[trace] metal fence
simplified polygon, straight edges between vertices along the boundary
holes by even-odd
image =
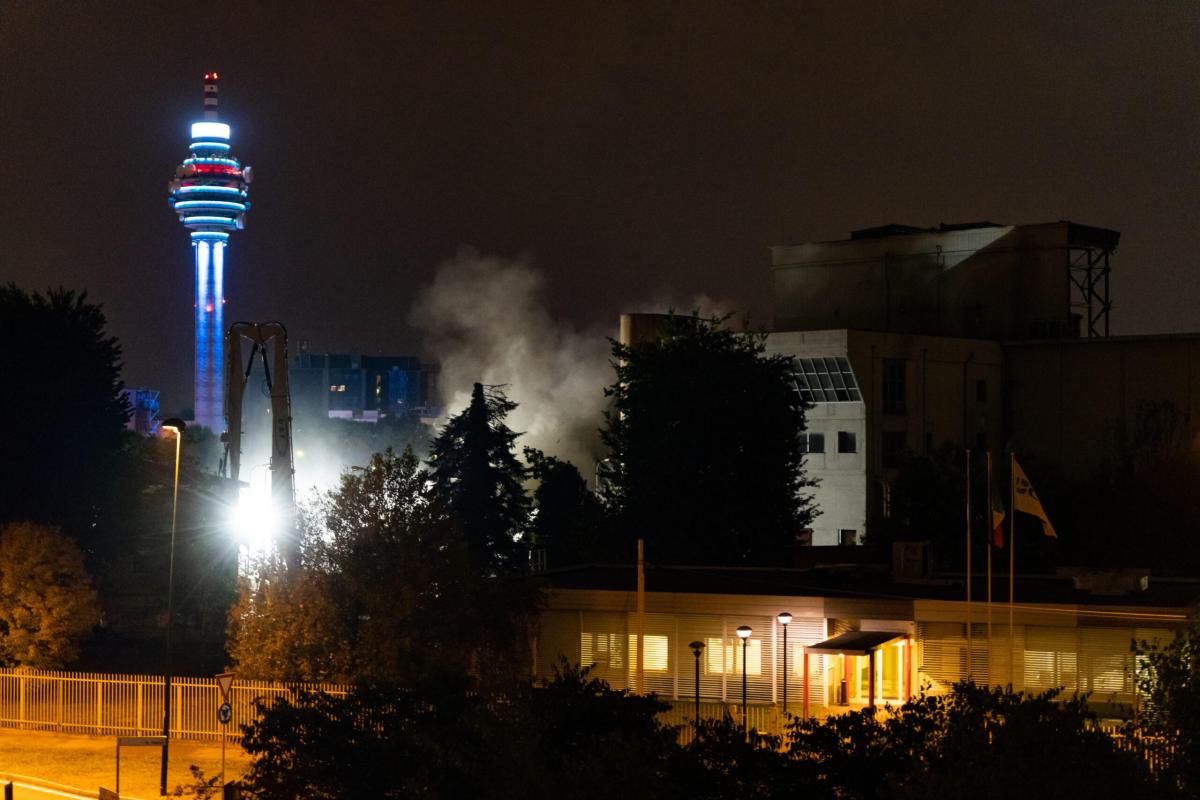
[[[1160,737],[1141,736],[1128,733],[1122,721],[1103,719],[1095,723],[1095,728],[1110,736],[1119,750],[1135,753],[1144,759],[1152,772],[1158,772],[1175,753],[1175,744]],[[691,723],[697,718],[696,704],[692,701],[676,700],[669,709],[659,714],[659,719],[664,725],[678,726],[678,737],[680,744],[687,744],[695,738],[695,730]],[[787,721],[779,705],[761,704],[747,704],[746,714],[750,728],[776,735],[783,734]],[[702,700],[699,709],[700,719],[719,719],[728,714],[737,724],[741,722],[741,703]],[[823,706],[810,707],[810,716],[820,719],[829,715],[832,710]],[[798,716],[801,709],[789,707],[789,712]]]
[[[0,669],[0,727],[97,735],[156,735],[162,732],[163,679],[158,676]],[[240,725],[254,721],[256,700],[264,700],[268,705],[276,699],[303,691],[320,691],[343,697],[351,687],[334,684],[291,684],[236,679],[229,694],[233,719],[223,727],[216,718],[222,698],[213,678],[172,677],[172,733],[174,738],[219,741],[222,735],[231,741],[241,740]],[[1138,753],[1156,770],[1174,751],[1173,743],[1157,738],[1127,736],[1119,722],[1103,720],[1096,727],[1113,737],[1120,749]],[[747,704],[748,726],[763,732],[781,734],[785,722],[780,705],[768,703]],[[694,738],[695,703],[680,699],[658,716],[664,724],[678,726],[681,745]],[[741,721],[740,703],[701,700],[700,717],[710,720],[730,715],[737,723]],[[829,709],[815,706],[809,710],[816,717],[827,716]]]
[[[159,676],[40,671],[0,669],[0,727],[100,735],[154,735],[163,733],[163,678]],[[233,719],[224,727],[217,721],[217,709],[223,700],[213,678],[172,677],[171,734],[176,738],[220,741],[222,734],[233,742],[241,738],[240,725],[254,720],[254,702],[261,698],[268,703],[301,690],[325,692],[344,696],[349,687],[330,684],[285,684],[265,681],[235,680],[229,696]]]
[[[746,709],[749,727],[764,733],[782,734],[785,724],[785,719],[780,705],[767,703],[749,703]],[[691,723],[696,719],[697,713],[695,702],[682,700],[673,701],[671,708],[659,714],[659,719],[664,725],[679,726],[679,743],[686,744],[692,740],[695,732]],[[728,714],[736,723],[742,724],[741,703],[701,700],[699,714],[702,719],[720,719]],[[825,716],[823,707],[810,709],[810,716]],[[788,707],[792,715],[800,715],[800,705]]]
[[[1101,720],[1095,725],[1098,729],[1110,736],[1119,750],[1139,754],[1147,763],[1152,773],[1157,773],[1171,760],[1175,753],[1175,743],[1161,737],[1132,734],[1126,731],[1124,723],[1110,720]]]

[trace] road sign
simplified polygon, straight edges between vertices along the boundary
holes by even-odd
[[[118,737],[118,746],[164,746],[166,742],[165,736],[152,736],[150,737]]]
[[[223,701],[228,702],[230,690],[235,677],[235,673],[229,672],[216,675],[215,680],[222,695]]]
[[[232,709],[230,704],[226,702],[220,705],[217,711],[217,719],[223,726],[229,723],[232,717]]]
[[[117,737],[116,758],[116,788],[110,797],[119,800],[120,788],[120,752],[122,747],[154,746],[164,748],[162,753],[165,764],[167,739],[163,736],[152,736],[148,737]],[[108,790],[101,789],[100,800],[106,800],[103,792]]]

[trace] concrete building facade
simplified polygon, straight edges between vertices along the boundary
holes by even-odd
[[[796,369],[799,393],[814,405],[807,414],[809,440],[816,434],[824,440],[822,453],[811,452],[806,460],[807,474],[818,483],[811,491],[819,513],[812,526],[812,545],[858,544],[873,519],[885,512],[887,489],[905,452],[928,452],[944,444],[985,449],[1004,441],[1002,347],[994,341],[844,330],[774,332],[767,337],[767,353],[792,356]],[[848,362],[858,392],[842,401],[826,392],[820,395],[804,387],[805,366],[817,359]],[[853,447],[843,446],[851,436]]]

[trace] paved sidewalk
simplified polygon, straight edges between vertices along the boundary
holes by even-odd
[[[31,777],[54,783],[39,791],[21,786],[23,779],[14,778],[14,800],[43,800],[75,796],[71,789],[75,788],[94,799],[99,786],[115,789],[116,738],[0,729],[0,772]],[[160,751],[156,748],[121,748],[121,796],[149,800],[159,797]],[[178,784],[188,788],[193,781],[188,765],[196,764],[208,778],[220,772],[220,743],[172,741],[169,752],[168,793],[172,792]],[[249,758],[236,744],[226,744],[226,781],[238,778],[249,765]]]

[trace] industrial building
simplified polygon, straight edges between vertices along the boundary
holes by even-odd
[[[440,370],[437,364],[424,363],[416,356],[376,356],[332,353],[318,354],[303,352],[294,359],[290,372],[293,414],[299,418],[329,417],[365,422],[376,422],[388,418],[413,417],[425,419],[435,418],[440,412],[437,399],[437,378]]]
[[[929,452],[944,444],[998,452],[1010,448],[1050,472],[1081,475],[1111,455],[1115,437],[1137,430],[1142,413],[1152,407],[1173,409],[1188,442],[1200,433],[1200,334],[1110,336],[1110,278],[1119,232],[1065,221],[1035,225],[959,224],[927,228],[893,225],[854,231],[848,240],[771,247],[775,321],[767,341],[767,352],[794,357],[797,392],[814,405],[807,415],[807,471],[818,483],[811,491],[820,514],[812,524],[811,545],[856,544],[887,511],[888,490],[904,452]],[[655,335],[662,321],[651,314],[622,318],[621,341],[632,342]]]

